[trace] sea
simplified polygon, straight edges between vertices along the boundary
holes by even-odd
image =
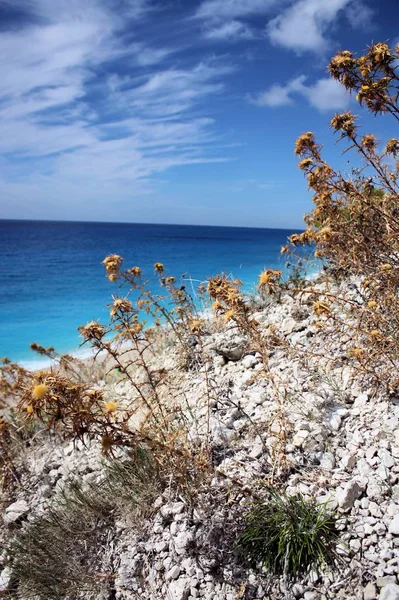
[[[285,268],[286,259],[279,252],[293,230],[208,226],[88,222],[68,222],[0,220],[0,358],[5,357],[31,368],[39,368],[43,360],[30,350],[31,341],[46,347],[53,346],[60,353],[82,352],[78,326],[95,319],[107,323],[112,295],[124,295],[128,290],[121,290],[106,278],[102,262],[108,254],[118,254],[125,258],[125,267],[139,266],[155,291],[158,291],[153,264],[162,261],[168,274],[184,280],[184,285],[194,292],[198,284],[206,281],[208,277],[223,272],[241,280],[246,291],[253,291],[260,272],[265,268]]]

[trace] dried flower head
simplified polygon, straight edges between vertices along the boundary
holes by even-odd
[[[106,257],[103,261],[107,274],[109,280],[114,281],[118,279],[120,272],[121,267],[123,263],[123,258],[118,255],[114,254]]]
[[[154,268],[156,272],[160,274],[164,273],[164,265],[162,263],[158,262],[157,261],[154,265]]]
[[[268,269],[261,272],[259,277],[259,281],[258,286],[261,289],[267,287],[270,292],[275,288],[279,281],[283,271]]]
[[[316,148],[316,144],[314,134],[311,132],[307,132],[303,134],[296,140],[295,149],[294,151],[296,155],[302,155],[307,151],[311,151]]]
[[[226,322],[232,320],[234,318],[235,314],[236,313],[232,310],[228,310],[223,316],[223,317]]]
[[[49,390],[48,386],[44,384],[37,384],[33,389],[33,396],[37,399],[42,399],[45,397]]]
[[[110,413],[110,414],[115,412],[117,408],[117,405],[115,401],[107,401],[104,406],[105,412]]]
[[[124,298],[116,298],[113,303],[112,306],[110,313],[110,316],[113,317],[117,316],[118,314],[123,315],[125,315],[131,313],[133,309],[132,304],[130,301]]]
[[[394,156],[396,156],[399,151],[399,140],[394,138],[393,138],[388,141],[386,145],[385,152]]]
[[[135,266],[130,269],[126,270],[127,274],[130,274],[134,276],[135,277],[140,277],[142,272],[141,273],[141,268],[137,266]]]
[[[312,307],[314,312],[319,316],[330,316],[331,312],[331,308],[330,308],[329,304],[323,301],[315,301]]]
[[[99,341],[103,338],[106,333],[105,327],[96,321],[90,321],[87,325],[79,327],[79,334],[83,337],[85,341],[91,341],[95,340]]]
[[[374,135],[370,134],[365,134],[367,135],[364,135],[361,141],[361,146],[367,149],[368,150],[374,150],[376,147],[377,141]]]
[[[350,136],[354,133],[355,129],[354,121],[356,117],[350,112],[348,111],[343,113],[337,114],[332,118],[330,123],[332,128],[336,131],[340,130],[344,132]]]
[[[189,325],[191,333],[198,333],[201,331],[202,327],[202,321],[199,319],[192,319]]]

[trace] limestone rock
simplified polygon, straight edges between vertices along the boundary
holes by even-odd
[[[7,590],[11,577],[11,569],[8,567],[6,567],[1,571],[0,576],[0,592],[3,592]]]
[[[20,500],[15,502],[6,508],[5,514],[3,518],[5,524],[9,524],[14,523],[21,519],[25,514],[29,512],[29,506],[25,500]]]
[[[244,355],[247,348],[247,340],[240,336],[236,335],[232,337],[222,336],[214,343],[213,349],[217,352],[216,353],[224,357],[226,360],[235,362],[240,360]]]
[[[388,583],[382,590],[379,597],[379,600],[399,600],[399,585],[392,583]]]
[[[351,480],[342,488],[338,488],[336,492],[336,498],[339,506],[342,510],[347,511],[351,509],[355,501],[355,500],[359,498],[362,492],[362,488],[356,480]]]
[[[392,520],[389,526],[389,533],[393,534],[394,535],[399,536],[399,512]]]
[[[190,583],[189,579],[185,578],[181,578],[171,582],[168,589],[168,597],[171,600],[187,600],[190,595]]]

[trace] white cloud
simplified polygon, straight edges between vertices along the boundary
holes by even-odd
[[[350,95],[340,83],[330,78],[321,78],[314,85],[304,86],[300,92],[308,101],[311,105],[320,111],[335,110],[342,110],[347,108],[350,102]]]
[[[251,24],[244,21],[256,16],[265,15],[269,13],[275,5],[284,4],[290,0],[203,0],[194,15],[194,17],[203,20],[205,24],[203,31],[203,36],[207,39],[214,41],[227,42],[252,39],[260,37],[259,25]]]
[[[251,103],[261,107],[272,107],[285,106],[294,103],[295,94],[304,97],[309,103],[312,106],[321,112],[331,110],[342,110],[348,107],[350,100],[350,95],[340,83],[330,78],[321,78],[313,84],[305,85],[306,76],[300,76],[288,82],[286,85],[277,84],[273,84],[269,89],[254,96],[249,96],[248,99]]]
[[[252,103],[258,106],[278,107],[293,104],[292,92],[299,91],[302,89],[305,76],[301,76],[291,81],[285,86],[277,83],[273,84],[269,89],[254,96],[248,96],[248,100]]]
[[[81,199],[95,199],[97,194],[111,199],[128,196],[151,187],[151,177],[174,166],[225,161],[222,148],[216,149],[215,121],[200,110],[203,100],[223,90],[222,77],[232,72],[232,66],[213,60],[190,64],[186,60],[184,68],[167,67],[165,63],[176,49],[150,46],[133,37],[134,19],[145,18],[148,2],[140,0],[25,0],[0,0],[0,8],[7,6],[29,11],[32,17],[21,27],[3,31],[0,40],[0,155],[5,175],[0,182],[3,197],[11,198],[17,195],[43,198],[43,206],[77,193]],[[126,19],[130,26],[128,42],[125,37]],[[123,5],[124,10],[116,11],[110,8]],[[97,191],[102,184],[105,193]]]
[[[254,37],[254,33],[248,25],[236,20],[231,20],[216,26],[212,26],[205,30],[204,35],[207,39],[223,41],[245,39],[251,39]]]
[[[297,0],[281,13],[270,21],[267,26],[267,33],[270,40],[273,44],[297,51],[298,52],[311,51],[322,52],[329,46],[329,31],[339,16],[341,12],[345,11],[353,22],[354,18],[354,6],[357,13],[361,15],[362,21],[370,17],[371,11],[359,0]]]

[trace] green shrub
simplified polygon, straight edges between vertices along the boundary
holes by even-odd
[[[238,545],[239,554],[243,557],[254,567],[261,566],[274,575],[283,575],[293,580],[313,568],[317,569],[325,564],[333,566],[337,559],[335,548],[338,536],[335,524],[335,517],[327,509],[325,504],[318,504],[315,499],[306,499],[300,494],[289,496],[272,489],[268,489],[267,496],[263,501],[258,501],[252,505],[246,518],[245,527],[240,537]]]

